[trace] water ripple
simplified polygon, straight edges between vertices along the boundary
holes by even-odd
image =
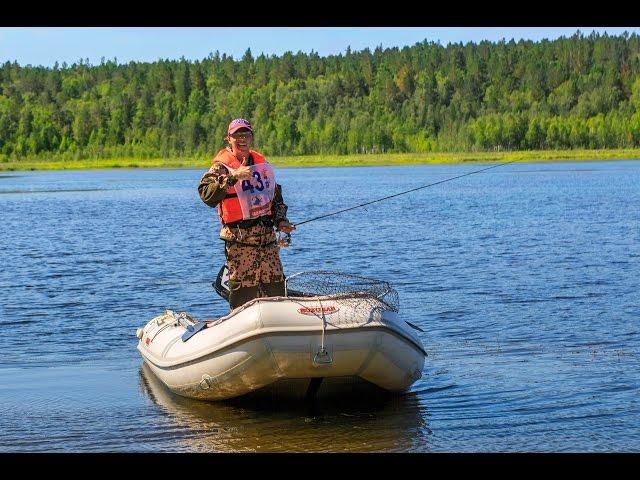
[[[281,252],[286,273],[321,268],[389,280],[399,291],[402,318],[416,325],[429,356],[422,377],[407,395],[379,398],[372,396],[322,403],[314,408],[262,400],[206,403],[175,397],[141,368],[134,330],[166,308],[189,311],[197,318],[217,318],[228,310],[210,286],[224,258],[214,210],[202,205],[196,193],[200,170],[32,172],[2,176],[0,204],[6,233],[0,239],[0,321],[8,334],[0,336],[1,451],[98,452],[102,451],[249,452],[303,451],[366,452],[640,451],[640,386],[636,379],[640,366],[640,344],[637,261],[640,256],[640,215],[628,205],[640,204],[640,164],[636,162],[590,163],[591,172],[576,164],[509,165],[502,173],[468,176],[442,186],[300,226],[291,247]],[[278,171],[293,222],[376,197],[375,193],[413,188],[416,182],[472,171],[472,165],[284,170]]]

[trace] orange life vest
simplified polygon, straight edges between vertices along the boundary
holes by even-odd
[[[275,192],[275,174],[263,155],[250,149],[250,154],[253,160],[253,166],[249,166],[253,171],[253,180],[239,180],[227,189],[227,195],[218,205],[218,215],[222,224],[228,224],[243,220],[255,219],[266,215],[271,215],[271,205]],[[219,151],[212,162],[222,164],[232,172],[241,166],[241,163],[228,148]]]

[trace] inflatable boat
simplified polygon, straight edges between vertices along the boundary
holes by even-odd
[[[326,272],[299,273],[287,279],[286,296],[257,298],[218,319],[199,321],[185,312],[178,313],[169,309],[135,332],[139,340],[137,348],[151,371],[173,392],[186,397],[208,400],[222,400],[240,396],[278,382],[295,380],[306,388],[306,396],[312,396],[325,378],[343,381],[351,379],[363,380],[391,392],[405,391],[421,377],[426,354],[417,332],[419,328],[399,318],[397,294],[387,283],[355,276]]]

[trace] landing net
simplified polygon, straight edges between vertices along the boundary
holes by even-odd
[[[382,302],[390,311],[399,312],[399,297],[397,291],[387,282],[359,276],[337,272],[323,271],[315,271],[313,272],[302,272],[289,276],[286,281],[288,296],[311,297],[320,297],[329,296],[335,298],[341,298],[352,297],[360,303],[367,300],[377,303]]]

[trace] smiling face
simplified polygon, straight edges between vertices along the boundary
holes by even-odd
[[[229,143],[234,154],[235,155],[244,157],[248,156],[251,147],[253,143],[253,134],[249,129],[245,128],[240,128],[233,133],[227,136],[226,139]]]

